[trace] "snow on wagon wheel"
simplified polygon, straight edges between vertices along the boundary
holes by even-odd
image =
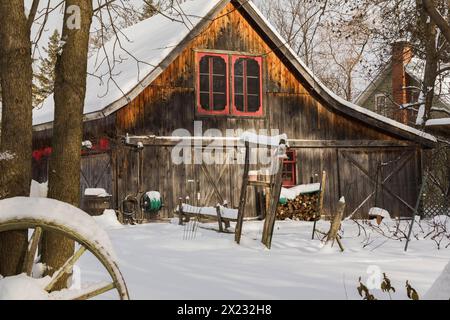
[[[33,267],[40,239],[43,231],[52,231],[63,235],[75,241],[79,246],[74,255],[66,261],[63,267],[56,272],[44,282],[43,288],[48,294],[48,299],[82,300],[91,298],[112,290],[116,290],[121,300],[129,299],[126,284],[116,263],[116,258],[108,236],[102,228],[98,226],[93,218],[81,210],[68,204],[53,199],[17,197],[0,201],[0,232],[16,230],[33,230],[29,243],[28,249],[23,266],[23,273],[31,277]],[[56,292],[51,292],[58,280],[71,271],[73,266],[86,251],[94,255],[111,276],[112,282],[101,282],[79,290],[64,290]]]

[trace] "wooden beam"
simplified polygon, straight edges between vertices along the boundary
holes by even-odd
[[[36,227],[31,239],[31,241],[28,248],[27,254],[26,254],[23,266],[23,272],[30,276],[32,275],[32,270],[34,262],[35,257],[38,247],[42,234],[42,228],[40,227]]]
[[[244,219],[245,211],[245,207],[247,195],[247,189],[249,177],[250,159],[250,147],[248,141],[245,144],[245,161],[241,191],[238,214],[238,220],[236,224],[235,237],[235,241],[239,244],[241,239],[242,229]]]
[[[270,210],[267,212],[264,225],[262,238],[262,242],[269,250],[271,247],[272,239],[276,217],[277,209],[280,197],[282,185],[283,165],[283,158],[279,157],[276,161],[277,161],[278,169],[276,176],[274,178],[273,187],[273,191],[270,206]]]
[[[50,282],[44,289],[48,292],[52,291],[52,290],[56,284],[61,278],[63,276],[66,274],[71,272],[73,266],[86,251],[86,247],[82,246],[81,246],[79,250],[70,258],[69,258],[63,266],[55,273]]]
[[[220,206],[217,206],[216,208],[217,214],[217,218],[219,226],[219,232],[223,232],[222,217],[221,218]]]
[[[78,296],[73,298],[72,300],[87,300],[107,292],[116,288],[116,285],[113,283],[111,283],[98,288],[94,287],[93,286],[92,290],[86,290],[89,292],[86,292]]]
[[[289,139],[287,142],[290,148],[406,148],[404,147],[416,148],[418,144],[409,141],[399,140],[316,140]],[[184,140],[189,146],[189,142],[192,147],[200,147],[203,149],[216,149],[216,146],[210,148],[210,144],[214,141],[224,141],[224,149],[234,149],[238,147],[238,143],[242,145],[242,143],[239,137],[186,137],[154,136],[148,135],[150,136],[129,136],[128,139],[131,144],[136,144],[140,142],[144,144],[144,146],[163,147],[174,147]],[[251,147],[258,147],[263,148],[268,146],[265,145],[253,145],[252,143]],[[231,142],[235,144],[234,146],[227,146],[227,142]]]

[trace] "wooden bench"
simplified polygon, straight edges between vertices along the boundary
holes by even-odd
[[[214,207],[198,207],[183,203],[180,201],[176,212],[179,216],[179,224],[182,225],[186,222],[189,222],[190,218],[196,217],[208,219],[216,218],[218,223],[220,232],[224,232],[224,228],[223,225],[225,225],[225,229],[230,228],[230,222],[236,222],[238,218],[238,209],[231,209],[221,205]]]

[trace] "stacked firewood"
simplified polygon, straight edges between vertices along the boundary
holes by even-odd
[[[298,196],[293,200],[287,200],[287,204],[279,204],[277,211],[277,220],[285,220],[287,219],[305,221],[312,221],[320,219],[319,208],[319,197],[320,193],[318,192],[316,193],[306,194],[302,194]]]

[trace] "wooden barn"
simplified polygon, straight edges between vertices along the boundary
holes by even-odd
[[[434,137],[342,100],[321,84],[274,29],[250,0],[187,0],[178,9],[163,15],[159,14],[125,30],[121,46],[114,40],[106,46],[105,52],[118,51],[110,56],[94,56],[89,63],[89,69],[100,77],[89,77],[85,109],[84,139],[92,142],[92,148],[83,149],[81,176],[83,188],[103,188],[112,195],[111,207],[118,209],[126,196],[137,191],[140,176],[143,190],[161,192],[164,202],[160,217],[171,216],[180,197],[194,196],[201,206],[215,206],[220,200],[211,182],[212,177],[221,196],[234,209],[238,206],[243,167],[237,164],[208,164],[205,171],[200,164],[173,164],[171,153],[179,141],[171,137],[178,128],[194,133],[194,123],[201,123],[203,132],[213,128],[224,136],[227,130],[277,130],[289,137],[289,158],[285,163],[283,182],[286,187],[307,183],[319,179],[324,170],[327,174],[324,208],[325,214],[332,214],[340,197],[345,196],[347,203],[346,214],[367,215],[369,209],[375,205],[384,207],[393,215],[411,215],[421,182],[423,153],[435,145]],[[34,179],[40,182],[46,181],[48,160],[51,155],[53,100],[51,96],[34,113]],[[127,134],[135,140],[143,139],[144,144],[141,167],[135,150],[122,142]],[[251,196],[247,205],[250,216],[255,202]],[[108,73],[108,65],[115,69]]]

